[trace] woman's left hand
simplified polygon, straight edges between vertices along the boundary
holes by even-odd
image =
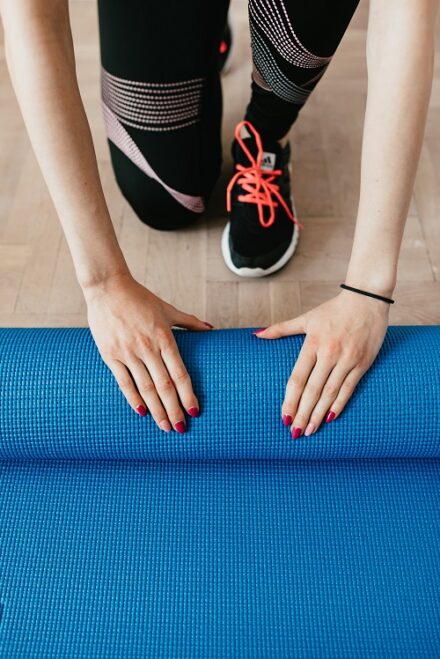
[[[292,437],[296,439],[302,434],[309,435],[316,432],[325,416],[327,423],[338,417],[346,405],[358,382],[374,361],[381,347],[386,334],[389,318],[389,304],[381,300],[343,289],[340,294],[315,308],[291,320],[279,322],[255,334],[262,339],[274,339],[286,336],[304,333],[306,336],[287,385],[281,412],[284,425],[291,426]]]

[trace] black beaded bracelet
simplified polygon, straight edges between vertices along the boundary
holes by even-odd
[[[395,303],[393,299],[389,298],[373,293],[359,289],[349,286],[344,283],[341,283],[340,286],[341,288],[349,290],[379,299],[390,304],[391,304]]]

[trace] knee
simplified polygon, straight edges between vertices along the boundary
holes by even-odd
[[[166,231],[178,230],[194,223],[201,218],[202,213],[198,213],[192,212],[184,208],[176,208],[170,209],[164,204],[157,204],[153,203],[150,197],[142,199],[137,198],[133,199],[129,198],[123,190],[122,192],[139,219],[146,225],[157,230]]]
[[[172,198],[154,181],[144,185],[142,190],[133,190],[131,186],[127,186],[118,181],[119,188],[139,219],[146,225],[157,230],[167,231],[180,229],[194,223],[203,216],[204,206],[198,211],[192,210],[181,205]]]
[[[114,145],[110,144],[111,159],[116,180],[121,192],[141,221],[145,224],[157,230],[177,230],[195,222],[204,215],[205,207],[210,195],[211,189],[204,190],[202,194],[193,195],[182,193],[167,186],[146,175],[120,151]]]

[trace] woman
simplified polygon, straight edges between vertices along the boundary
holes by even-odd
[[[200,407],[170,329],[175,326],[204,331],[211,325],[170,305],[139,284],[131,275],[117,241],[102,192],[90,132],[78,90],[66,0],[1,0],[8,66],[27,129],[64,230],[87,305],[88,323],[102,358],[113,373],[130,406],[143,416],[148,410],[162,430],[185,432],[185,412],[197,417]],[[360,196],[354,241],[345,283],[350,287],[311,311],[257,332],[258,339],[272,339],[301,332],[307,334],[287,385],[280,413],[295,438],[315,432],[324,419],[328,422],[339,416],[358,382],[376,358],[385,337],[396,276],[398,257],[423,137],[433,73],[436,0],[371,0],[367,41],[368,91],[363,137]],[[152,3],[145,0],[99,0],[99,15],[102,69],[102,99],[113,166],[120,189],[143,222],[159,229],[176,229],[201,217],[219,174],[221,163],[221,91],[218,66],[219,48],[227,18],[228,0]],[[326,70],[358,4],[358,0],[300,2],[292,0],[249,0],[253,66],[250,101],[231,146],[236,170],[227,190],[229,219],[222,238],[222,253],[228,267],[242,276],[261,276],[277,270],[293,255],[300,229],[290,192],[288,132],[309,95]]]

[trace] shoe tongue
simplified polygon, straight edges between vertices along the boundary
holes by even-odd
[[[276,154],[274,152],[264,151],[263,151],[261,163],[261,169],[263,170],[270,171],[275,169],[276,158]]]
[[[275,169],[280,154],[281,148],[277,142],[268,142],[263,144],[263,150],[261,162],[261,169],[267,171],[271,171]],[[241,129],[240,137],[248,149],[255,159],[257,158],[258,148],[256,141],[253,135],[249,133],[245,125]],[[235,161],[245,166],[249,165],[249,158],[238,142],[237,140],[235,143]]]

